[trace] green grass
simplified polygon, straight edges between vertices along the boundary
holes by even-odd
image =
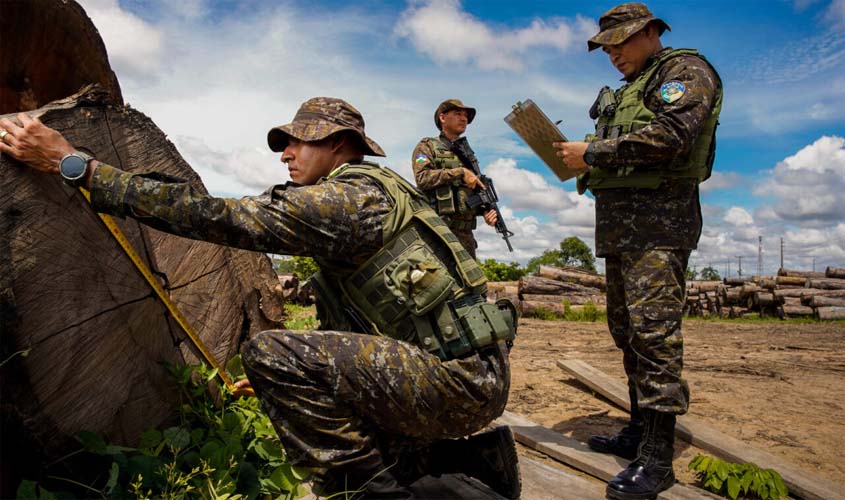
[[[606,322],[607,318],[605,309],[599,309],[591,302],[586,303],[583,308],[576,310],[572,310],[568,300],[564,299],[562,302],[564,306],[564,314],[561,315],[549,309],[539,308],[537,312],[532,314],[526,314],[525,317],[529,317],[551,321],[567,321],[590,322]]]
[[[316,310],[315,306],[302,306],[294,304],[285,304],[285,312],[287,318],[284,323],[286,329],[293,330],[314,330],[319,327],[319,323],[316,317]]]

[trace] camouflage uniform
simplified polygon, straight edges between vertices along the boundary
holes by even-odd
[[[700,179],[689,177],[660,177],[661,169],[688,156],[705,123],[713,114],[721,95],[721,82],[713,69],[703,58],[691,55],[680,55],[664,61],[646,85],[642,101],[655,115],[652,121],[639,129],[611,138],[593,140],[587,150],[591,155],[591,168],[612,170],[624,167],[634,172],[652,172],[658,188],[622,187],[607,189],[591,188],[596,200],[596,255],[606,258],[608,290],[608,324],[617,346],[621,348],[630,386],[636,388],[641,408],[681,414],[687,411],[689,399],[688,385],[681,377],[683,348],[681,322],[685,285],[684,274],[691,250],[696,248],[702,225],[698,188]],[[685,88],[682,97],[669,103],[660,92],[665,82],[681,82]],[[664,47],[647,62],[642,74],[647,73],[653,64],[674,49]],[[638,31],[645,25],[631,24],[631,30]],[[620,42],[601,39],[602,44]]]
[[[249,378],[278,431],[290,460],[304,467],[338,469],[390,465],[395,449],[466,435],[480,430],[504,411],[509,387],[509,365],[502,344],[447,362],[413,344],[386,337],[347,332],[278,330],[263,332],[242,346],[243,359]],[[293,255],[308,255],[357,268],[383,247],[382,229],[393,203],[378,183],[368,176],[342,173],[306,187],[291,183],[271,187],[264,194],[237,199],[222,199],[204,195],[185,182],[157,174],[130,174],[101,163],[94,173],[91,188],[93,208],[119,216],[131,216],[152,227],[182,236],[254,251]],[[317,140],[345,128],[307,124],[316,107],[324,113],[337,101],[318,98],[305,103],[292,124],[272,129],[267,138],[273,150],[284,150],[288,135],[304,140]],[[336,109],[336,121],[363,122],[359,115],[343,117],[352,107],[345,103]],[[383,155],[379,146],[360,133],[368,154]]]
[[[450,214],[439,213],[470,255],[476,257],[477,242],[472,232],[477,226],[477,214],[473,211],[462,211],[460,206],[462,195],[467,194],[459,191],[463,185],[464,168],[473,171],[473,167],[469,165],[462,165],[454,153],[437,151],[449,150],[452,146],[452,142],[442,133],[437,137],[423,138],[414,149],[412,156],[412,166],[418,188],[432,197],[435,189],[441,186],[449,186],[456,192],[455,201],[458,205],[458,213]],[[468,109],[468,123],[471,123],[475,115],[475,109],[464,106],[462,102],[456,99],[443,101],[435,112],[435,124],[439,130],[440,126],[438,115],[451,109]]]

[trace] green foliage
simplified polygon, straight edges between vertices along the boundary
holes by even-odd
[[[563,265],[561,259],[559,250],[546,250],[539,256],[530,259],[526,268],[529,273],[536,273],[541,265],[554,266],[558,267]]]
[[[788,497],[788,490],[781,477],[777,472],[771,469],[762,469],[755,464],[749,463],[738,464],[729,462],[710,456],[698,454],[689,464],[689,469],[695,472],[697,479],[705,489],[729,498],[735,500],[741,496],[745,498],[758,498],[762,500],[776,500]]]
[[[527,274],[527,270],[521,267],[518,262],[512,262],[508,264],[492,259],[487,259],[479,264],[489,281],[515,281]]]
[[[300,486],[307,474],[289,464],[275,430],[267,416],[262,412],[257,398],[235,398],[228,387],[213,384],[218,372],[205,366],[167,365],[168,370],[178,386],[180,401],[176,424],[162,429],[150,429],[142,434],[136,448],[111,445],[95,433],[81,432],[77,436],[88,459],[88,469],[82,469],[76,464],[68,469],[75,476],[71,479],[52,475],[45,476],[51,488],[54,484],[73,485],[79,492],[75,494],[54,494],[45,489],[45,484],[23,480],[17,492],[19,498],[38,499],[90,497],[147,499],[158,498],[177,500],[188,499],[253,500],[259,497],[290,500],[304,496],[305,490]],[[229,362],[229,370],[234,380],[243,376],[242,366],[238,357]]]
[[[717,270],[709,266],[702,269],[700,273],[700,280],[713,281],[722,280]]]
[[[525,316],[550,321],[561,321],[602,322],[606,321],[606,312],[598,309],[594,303],[588,301],[583,307],[573,310],[568,299],[564,299],[562,303],[564,307],[564,313],[561,315],[550,309],[540,307],[534,312]]]
[[[273,266],[276,272],[280,274],[294,274],[302,281],[306,280],[319,270],[315,261],[310,257],[291,256],[293,257],[285,256],[273,259]]]
[[[540,256],[530,259],[527,268],[527,272],[536,273],[541,265],[556,266],[556,267],[571,266],[578,267],[589,271],[596,272],[595,259],[590,248],[579,238],[575,237],[569,237],[560,242],[558,250],[546,250]]]
[[[685,271],[685,276],[686,280],[695,280],[697,279],[698,273],[693,269],[689,267],[687,267]]]
[[[595,259],[590,248],[579,238],[575,237],[570,237],[560,242],[560,254],[565,265],[579,267],[586,270],[596,272],[595,263]]]
[[[289,303],[285,303],[284,307],[287,318],[284,323],[286,329],[295,330],[314,330],[318,328],[319,323],[316,317],[316,310],[314,306],[302,306]]]

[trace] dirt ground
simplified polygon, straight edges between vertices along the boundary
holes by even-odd
[[[689,320],[684,322],[685,352],[684,375],[691,387],[690,413],[725,433],[835,482],[845,485],[845,329],[844,323],[728,322]],[[524,318],[520,322],[519,334],[512,352],[512,385],[508,409],[583,442],[593,433],[614,433],[627,422],[627,414],[591,391],[557,367],[556,361],[569,358],[581,359],[624,382],[621,353],[614,345],[604,323],[560,322]],[[679,439],[676,443],[675,470],[679,480],[690,483],[695,480],[686,465],[701,450]]]

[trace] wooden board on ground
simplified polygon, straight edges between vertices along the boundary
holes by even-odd
[[[542,463],[525,457],[519,456],[519,463],[522,482],[522,500],[555,500],[561,498],[561,492],[566,492],[565,498],[575,498],[587,500],[605,498],[605,487],[604,483],[586,478]],[[411,489],[416,498],[431,499],[487,500],[499,500],[503,498],[478,481],[462,475],[447,475],[440,478],[426,477],[413,484]],[[318,500],[314,494],[308,494],[301,500]]]
[[[586,444],[535,423],[524,417],[506,410],[503,415],[496,420],[497,424],[510,426],[517,441],[524,445],[543,453],[561,462],[607,482],[628,465],[628,461],[616,456],[594,452],[588,448]],[[676,485],[660,494],[657,498],[666,500],[707,499],[719,498],[701,489],[678,482]]]
[[[736,462],[752,462],[763,468],[772,468],[780,474],[792,493],[806,499],[829,500],[845,500],[845,486],[836,484],[801,469],[765,451],[754,448],[746,443],[727,435],[692,416],[686,415],[678,417],[676,431],[679,437],[722,458]],[[629,405],[627,385],[611,377],[583,361],[574,360],[557,361],[558,366],[577,379],[621,408],[629,411]]]

